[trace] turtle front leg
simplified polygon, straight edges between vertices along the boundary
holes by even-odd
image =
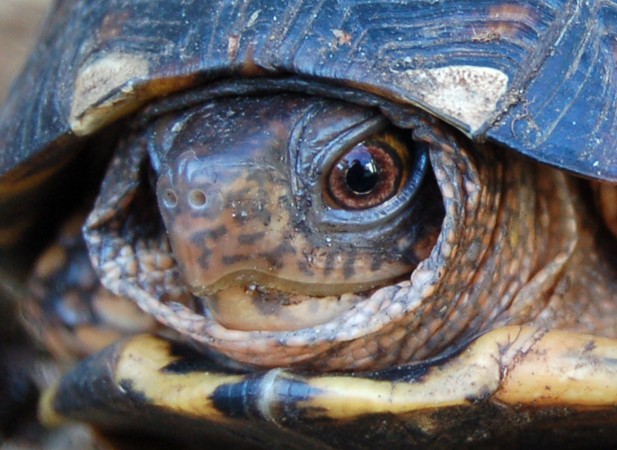
[[[59,361],[67,361],[79,359],[89,356],[118,340],[124,337],[157,329],[157,323],[153,318],[141,312],[130,300],[114,294],[102,286],[89,260],[88,253],[81,230],[85,218],[84,214],[78,213],[64,224],[55,242],[46,249],[37,261],[27,286],[27,295],[21,306],[22,314],[29,332]]]

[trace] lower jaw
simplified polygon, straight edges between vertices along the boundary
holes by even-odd
[[[320,297],[297,294],[290,294],[270,289],[264,289],[255,285],[247,287],[232,287],[221,291],[213,295],[199,298],[210,313],[213,319],[227,329],[245,331],[292,331],[308,328],[327,323],[344,314],[360,302],[368,298],[372,292],[350,293],[346,294]]]
[[[289,366],[313,370],[376,370],[397,362],[398,354],[395,350],[404,336],[398,333],[392,334],[398,325],[403,326],[404,335],[414,331],[407,327],[415,324],[401,323],[401,319],[416,321],[415,310],[420,307],[426,277],[420,276],[418,286],[413,287],[413,274],[410,279],[375,289],[349,308],[323,324],[305,327],[297,324],[292,331],[272,331],[256,329],[252,325],[248,331],[230,328],[219,322],[204,296],[198,297],[194,296],[187,302],[162,301],[155,295],[130,281],[125,280],[109,281],[108,287],[123,296],[134,300],[136,304],[163,325],[176,332],[182,340],[186,339],[206,353],[220,355],[222,361],[234,361],[229,367],[271,368]]]

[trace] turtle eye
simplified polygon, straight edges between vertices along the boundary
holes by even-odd
[[[349,210],[362,210],[377,206],[385,202],[396,194],[404,183],[408,175],[408,149],[404,142],[390,133],[383,133],[369,138],[355,145],[335,162],[327,178],[327,191],[331,199],[332,206]]]

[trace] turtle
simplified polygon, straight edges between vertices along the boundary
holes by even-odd
[[[82,227],[91,267],[109,294],[133,302],[164,330],[162,334],[137,334],[92,353],[42,394],[38,413],[47,426],[76,420],[89,423],[115,448],[139,445],[183,447],[358,449],[380,446],[395,448],[518,448],[560,443],[570,448],[614,444],[617,395],[616,233],[617,155],[612,146],[615,129],[615,6],[611,2],[466,0],[396,2],[361,0],[275,2],[271,0],[60,0],[55,3],[33,53],[0,113],[1,262],[10,269],[28,267],[60,224],[89,203],[91,210]],[[71,250],[47,272],[67,283],[73,268],[86,266]],[[42,299],[34,309],[40,328],[48,316]]]

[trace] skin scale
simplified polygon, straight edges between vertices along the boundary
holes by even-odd
[[[520,336],[532,335],[530,343],[542,342],[543,330],[501,326],[524,324],[612,336],[615,329],[612,238],[589,200],[593,192],[587,183],[521,157],[496,142],[553,165],[607,181],[614,179],[613,153],[606,142],[612,128],[610,51],[599,51],[606,43],[604,31],[612,23],[611,4],[596,6],[537,2],[522,6],[481,2],[413,4],[405,11],[384,11],[369,2],[341,3],[335,12],[311,3],[316,19],[306,22],[291,8],[254,2],[238,13],[231,4],[217,4],[217,23],[205,21],[187,28],[169,26],[150,45],[164,47],[167,42],[211,42],[207,45],[141,53],[131,51],[154,29],[150,11],[164,12],[169,24],[181,23],[180,14],[203,17],[198,2],[182,2],[171,9],[164,4],[109,2],[95,4],[63,2],[43,37],[58,52],[37,53],[4,111],[21,111],[12,119],[3,113],[2,187],[11,186],[3,200],[5,217],[24,219],[3,227],[17,237],[36,214],[16,207],[24,197],[45,200],[42,191],[59,179],[84,138],[152,101],[130,128],[143,131],[144,125],[192,99],[194,103],[231,95],[259,95],[288,92],[339,99],[364,107],[378,107],[395,126],[413,132],[414,140],[426,145],[445,211],[441,235],[408,281],[377,291],[365,310],[382,312],[345,329],[352,319],[337,322],[335,338],[321,338],[323,330],[279,337],[239,332],[231,334],[202,318],[193,304],[181,304],[186,291],[166,240],[145,238],[164,235],[152,209],[133,206],[153,203],[153,191],[143,188],[138,170],[145,154],[126,143],[117,151],[97,205],[85,226],[92,258],[105,284],[117,293],[130,297],[156,318],[194,340],[203,340],[249,366],[291,365],[318,370],[378,369],[445,352],[453,359],[430,360],[437,373],[463,355],[447,351],[492,328],[494,332],[484,335],[498,347],[494,357],[513,347],[512,364],[498,365],[498,381],[475,383],[487,388],[462,397],[463,410],[473,403],[545,406],[552,412],[582,404],[583,393],[573,402],[542,392],[548,403],[537,403],[537,391],[520,391],[511,398],[499,395],[504,382],[531,383],[530,376],[512,377],[530,347],[511,345]],[[612,342],[571,333],[557,337],[575,345],[564,350],[548,342],[558,355],[591,353],[594,365],[609,374]],[[417,42],[399,40],[373,30],[374,17],[382,17]],[[47,397],[59,404],[79,391],[68,376],[65,387]],[[146,395],[138,374],[122,374],[111,386],[127,380],[139,386],[148,405],[155,394]],[[90,26],[100,27],[96,39],[87,40],[81,14],[87,11]],[[567,132],[582,110],[587,112],[583,132]],[[419,419],[416,425],[431,436],[440,421]],[[418,381],[400,374],[385,380],[391,385]],[[41,102],[31,106],[24,92],[42,92]],[[552,373],[545,385],[558,392],[560,376]],[[454,17],[447,31],[438,25],[446,11]],[[221,400],[213,413],[231,416],[238,411],[223,408]],[[215,87],[214,79],[248,78],[247,84],[222,81]],[[73,405],[59,414],[79,417],[79,407]],[[119,223],[149,224],[150,228],[119,227]],[[581,96],[565,95],[576,81]],[[599,70],[600,77],[584,77],[586,68]],[[607,25],[576,33],[589,23]],[[481,91],[489,94],[471,103],[466,101]],[[362,392],[380,392],[375,386],[366,383]],[[162,359],[170,350],[155,344]],[[611,188],[597,188],[601,200]],[[100,356],[119,359],[115,350]],[[573,53],[581,56],[574,64],[567,58]],[[189,48],[198,48],[188,65]],[[162,94],[178,95],[159,103]],[[47,410],[51,418],[57,413],[56,405]],[[136,341],[144,353],[150,344]],[[179,93],[202,90],[203,96]],[[378,343],[377,348],[366,345],[366,339]],[[556,89],[546,90],[548,77]],[[446,63],[444,55],[459,55]],[[388,410],[374,407],[377,416]],[[43,69],[48,76],[33,77]],[[536,354],[552,353],[541,347]],[[397,418],[402,409],[390,410]],[[338,28],[320,26],[334,22]],[[229,385],[221,377],[218,386]],[[611,404],[610,393],[602,399]]]

